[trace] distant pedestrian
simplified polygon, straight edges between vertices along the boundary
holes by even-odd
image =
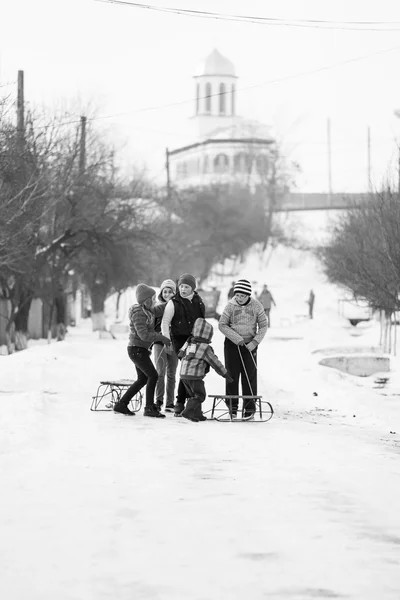
[[[265,283],[261,292],[257,298],[264,308],[267,319],[268,327],[272,326],[271,325],[271,320],[270,315],[272,303],[276,306],[276,304],[271,292]]]
[[[165,394],[165,409],[168,411],[174,411],[174,397],[176,378],[176,373],[178,362],[178,358],[172,346],[169,352],[166,352],[164,344],[160,341],[156,341],[153,345],[154,361],[159,377],[157,383],[155,393],[155,402],[160,411],[162,409]],[[155,318],[155,333],[161,333],[161,326],[162,318],[167,302],[176,294],[176,285],[174,281],[170,279],[166,279],[161,283],[157,306],[162,308],[162,314]]]
[[[228,292],[228,300],[232,299],[234,295],[234,289],[235,281],[232,281],[231,287]]]
[[[178,291],[168,302],[165,308],[161,324],[161,330],[164,335],[171,340],[173,349],[178,356],[179,351],[192,334],[193,326],[196,319],[205,317],[205,306],[203,301],[196,291],[196,280],[194,276],[188,273],[183,273],[178,280]],[[180,415],[184,409],[187,396],[188,398],[186,387],[180,379],[178,387],[176,402],[174,409],[176,417]],[[171,351],[167,348],[167,352]]]
[[[130,327],[128,349],[128,356],[135,365],[137,373],[137,379],[127,390],[114,406],[114,411],[120,413],[132,416],[136,414],[128,409],[129,401],[146,385],[146,399],[144,411],[144,416],[151,417],[166,418],[159,412],[154,404],[154,393],[158,378],[158,374],[150,357],[150,347],[152,343],[159,341],[167,346],[171,345],[170,340],[161,334],[154,331],[155,317],[162,314],[163,308],[154,306],[155,290],[143,283],[138,283],[136,290],[137,304],[130,307],[129,312]]]
[[[194,324],[193,332],[179,352],[179,356],[182,360],[180,373],[180,377],[188,393],[188,401],[186,406],[182,413],[183,417],[195,422],[208,420],[202,412],[201,406],[206,398],[206,392],[204,382],[204,378],[209,371],[211,366],[218,374],[226,378],[227,382],[234,382],[227,370],[215,354],[210,344],[213,336],[213,329],[212,325],[202,318],[197,318]]]
[[[252,289],[249,281],[243,279],[236,282],[235,287],[235,294],[225,307],[219,321],[219,329],[225,336],[224,348],[225,360],[225,366],[234,380],[226,383],[226,396],[239,396],[239,379],[241,379],[242,395],[257,396],[257,350],[267,331],[267,319],[262,304],[256,299],[251,297]],[[251,419],[255,412],[255,404],[253,400],[249,399],[243,402],[244,410],[244,418]],[[233,398],[228,405],[231,411],[232,418],[236,418],[238,409],[238,398]]]
[[[315,295],[313,291],[313,289],[311,289],[310,292],[307,302],[309,306],[309,318],[312,319],[313,319],[314,309],[315,299]]]

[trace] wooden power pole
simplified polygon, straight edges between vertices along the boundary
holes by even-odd
[[[170,189],[171,185],[170,178],[170,170],[169,155],[169,151],[167,147],[165,151],[166,153],[166,160],[165,167],[166,165],[167,184],[167,198],[169,201],[170,197]]]
[[[331,151],[331,122],[329,118],[328,117],[327,124],[327,139],[328,161],[328,204],[330,205],[331,201],[332,191],[332,174]]]
[[[22,154],[24,146],[25,131],[24,110],[24,72],[21,70],[18,71],[17,90],[17,136],[18,140],[19,152]]]
[[[367,134],[367,165],[368,173],[367,171],[368,179],[368,192],[371,193],[372,191],[371,169],[371,141],[370,128],[368,125]]]
[[[80,141],[79,164],[79,174],[80,176],[84,174],[86,165],[86,124],[87,120],[85,116],[81,116],[81,122]]]

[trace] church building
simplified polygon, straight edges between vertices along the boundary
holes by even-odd
[[[236,181],[253,186],[261,183],[267,179],[270,166],[269,158],[274,141],[270,134],[270,128],[256,121],[246,119],[237,115],[238,78],[233,63],[215,48],[201,65],[194,77],[195,83],[195,101],[193,121],[195,125],[196,137],[191,144],[168,151],[168,158],[171,184],[177,187],[203,186],[218,182],[231,182]]]

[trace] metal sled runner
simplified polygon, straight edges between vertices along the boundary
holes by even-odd
[[[124,392],[134,383],[134,380],[124,379],[120,379],[118,380],[113,380],[101,381],[99,385],[95,396],[92,397],[92,401],[90,409],[92,411],[109,411],[113,410],[115,403],[119,401]],[[131,399],[129,407],[133,412],[137,412],[141,409],[142,403],[142,395],[140,391]],[[99,408],[102,402],[103,408]]]
[[[220,395],[208,395],[213,401],[210,418],[222,422],[241,422],[245,421],[254,422],[266,422],[272,419],[274,412],[272,405],[268,402],[262,400],[262,396],[240,395]],[[243,399],[242,406],[238,406],[237,418],[232,416],[232,399],[239,400]],[[250,401],[255,408],[254,414],[249,418],[244,415],[249,412],[248,408]]]

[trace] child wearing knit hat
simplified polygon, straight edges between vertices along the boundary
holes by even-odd
[[[241,278],[234,284],[234,296],[228,302],[223,311],[219,321],[219,329],[225,336],[224,349],[225,365],[232,377],[232,382],[226,381],[226,396],[239,396],[239,381],[241,378],[242,395],[257,396],[257,350],[258,346],[265,336],[267,329],[267,320],[263,306],[257,299],[251,297],[252,289],[250,281]],[[255,405],[253,400],[246,400],[244,408],[244,418],[251,418],[255,411]],[[238,398],[231,398],[231,409],[232,417],[236,418],[238,409]]]
[[[188,273],[184,273],[178,279],[178,292],[167,302],[161,324],[161,330],[164,335],[171,339],[173,349],[177,355],[180,349],[191,335],[196,318],[205,318],[205,307],[203,302],[196,290],[196,280],[194,276]],[[174,408],[176,417],[180,415],[184,409],[188,393],[182,381],[180,379],[177,394],[177,400]]]
[[[137,304],[133,305],[129,310],[130,327],[128,347],[128,356],[135,365],[137,373],[137,379],[127,390],[121,398],[114,406],[115,412],[131,416],[135,414],[128,407],[130,400],[146,385],[146,399],[144,411],[144,416],[148,417],[165,418],[157,409],[154,403],[154,395],[158,374],[150,357],[150,345],[157,341],[169,346],[171,341],[161,334],[155,332],[154,327],[157,314],[162,315],[162,309],[154,306],[155,290],[143,283],[138,283],[136,291]]]
[[[158,379],[155,392],[155,403],[159,410],[163,407],[164,393],[166,397],[165,411],[174,412],[174,397],[176,378],[176,373],[178,362],[178,358],[172,347],[166,352],[165,347],[159,340],[153,343],[153,360],[159,376]],[[163,314],[167,303],[176,293],[176,283],[171,279],[166,279],[161,283],[160,290],[157,298],[158,304],[162,309]],[[155,322],[155,330],[157,333],[161,332],[161,327],[162,315],[156,317]]]

